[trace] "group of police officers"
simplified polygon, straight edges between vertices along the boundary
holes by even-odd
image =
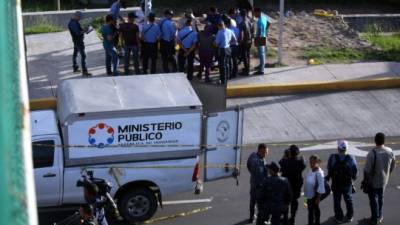
[[[119,75],[118,67],[119,59],[123,51],[124,59],[125,74],[131,74],[129,68],[131,55],[132,55],[135,74],[147,74],[150,61],[150,74],[156,73],[158,51],[161,55],[163,72],[186,72],[188,80],[193,80],[194,65],[195,59],[199,60],[201,66],[209,65],[201,61],[210,60],[200,56],[200,60],[195,53],[199,48],[213,51],[206,57],[211,57],[212,62],[218,62],[220,84],[226,84],[227,80],[234,77],[238,74],[249,75],[250,71],[250,49],[254,35],[266,37],[267,27],[266,17],[261,14],[261,10],[257,8],[252,11],[245,8],[229,10],[228,14],[220,14],[215,7],[211,7],[205,19],[200,22],[194,16],[192,11],[187,11],[177,25],[172,19],[175,13],[171,10],[165,10],[164,15],[157,24],[155,13],[149,13],[144,24],[135,24],[138,16],[133,12],[129,13],[127,21],[119,15],[122,1],[118,0],[111,7],[110,14],[105,17],[105,24],[100,28],[106,59],[106,69],[107,75]],[[83,39],[88,30],[81,27],[80,22],[83,13],[77,11],[68,25],[74,45],[73,62],[73,69],[74,73],[81,72],[83,76],[91,76],[87,69],[85,48]],[[263,74],[265,61],[265,46],[258,46],[260,55],[260,64],[256,73]],[[210,31],[213,39],[212,46],[208,47],[206,42],[200,42],[200,32]],[[254,30],[253,19],[249,17],[251,11],[257,20],[258,29]],[[76,59],[79,52],[81,56],[81,64],[82,70],[80,70]],[[241,73],[238,72],[238,66],[242,62],[244,67]],[[207,72],[206,67],[206,82],[210,82]],[[198,30],[200,25],[204,23],[204,29]],[[142,69],[139,68],[139,61],[141,57]]]
[[[269,150],[265,144],[259,144],[257,152],[252,153],[249,157],[247,163],[247,167],[251,175],[250,186],[250,214],[249,223],[253,223],[255,215],[255,206],[257,205],[258,212],[257,219],[257,225],[262,225],[267,221],[271,220],[272,225],[276,225],[280,224],[282,215],[286,215],[288,210],[288,207],[291,202],[296,202],[297,204],[292,203],[291,219],[293,225],[298,204],[297,200],[300,196],[300,190],[295,186],[291,187],[288,179],[282,176],[279,176],[280,166],[274,162],[266,165],[265,160]],[[305,167],[305,163],[303,159],[297,159],[298,151],[298,147],[294,145],[290,147],[290,154],[294,156],[295,162],[293,165],[299,168],[294,168],[289,174],[293,181],[300,181],[300,189],[302,182],[301,174]],[[301,181],[297,178],[300,176]],[[283,218],[287,220],[286,216]]]

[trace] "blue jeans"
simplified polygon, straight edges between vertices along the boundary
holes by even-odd
[[[349,219],[353,217],[354,211],[352,196],[352,187],[351,186],[343,188],[338,188],[333,190],[334,208],[335,218],[339,220],[343,220],[344,216],[343,211],[341,207],[341,199],[343,195],[343,197],[346,207],[347,211],[346,216]]]
[[[384,193],[384,189],[382,188],[377,188],[379,189],[373,188],[369,194],[368,193],[371,211],[371,219],[374,221],[379,221],[377,220],[383,218],[383,211]]]
[[[124,66],[125,74],[129,74],[130,56],[132,52],[133,60],[133,61],[135,72],[135,74],[140,74],[139,67],[139,54],[138,47],[136,46],[124,46]]]
[[[259,46],[258,49],[258,55],[260,63],[258,70],[260,72],[264,73],[265,61],[266,50],[266,46]]]
[[[113,76],[117,76],[118,74],[118,65],[119,61],[117,51],[115,47],[107,47],[106,49],[105,47],[106,59],[106,68],[107,74],[111,74],[112,73]],[[111,65],[112,63],[112,68],[113,70],[111,71]]]

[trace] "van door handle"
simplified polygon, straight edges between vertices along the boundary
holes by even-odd
[[[46,178],[49,177],[54,177],[57,175],[53,173],[48,173],[42,176]]]

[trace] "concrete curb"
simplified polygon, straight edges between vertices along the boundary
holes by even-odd
[[[50,98],[31,99],[30,102],[30,109],[31,111],[42,110],[54,109],[54,111],[57,107],[57,99],[53,97],[48,97]]]
[[[299,83],[285,84],[260,84],[238,85],[229,85],[227,88],[227,98],[248,97],[252,97],[272,95],[288,95],[306,93],[323,92],[327,92],[359,90],[385,89],[392,88],[400,88],[400,78],[377,78],[379,79],[361,80],[350,80],[346,81],[324,82]],[[30,109],[32,110],[57,109],[57,98],[42,98],[40,99],[34,99],[30,100]]]
[[[261,84],[239,85],[229,85],[227,88],[227,97],[233,98],[234,97],[251,97],[271,95],[284,95],[304,93],[320,92],[341,91],[359,90],[374,89],[381,89],[396,88],[400,87],[400,78],[377,78],[379,79],[361,80],[348,80],[344,81],[324,82],[299,83],[283,84]]]

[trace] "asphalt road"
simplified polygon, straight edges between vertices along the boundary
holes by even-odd
[[[211,202],[165,205],[163,209],[158,209],[157,213],[149,223],[151,224],[170,225],[174,224],[185,225],[201,225],[205,224],[216,225],[237,225],[246,224],[249,216],[249,174],[246,168],[242,168],[238,187],[233,177],[205,183],[204,190],[199,196],[192,193],[183,193],[164,200],[171,201],[200,199],[201,200],[212,200]],[[385,193],[384,212],[384,224],[393,225],[399,224],[397,220],[400,206],[398,202],[400,199],[400,170],[397,166],[391,177]],[[362,220],[370,216],[370,210],[367,196],[360,190],[358,190],[354,197],[355,211],[354,220],[351,224],[356,224],[360,225],[367,224]],[[315,148],[303,144],[302,153],[306,159],[312,154],[317,154],[326,162],[330,154],[335,152],[334,145],[329,144],[321,145]],[[325,225],[335,224],[332,219],[333,213],[333,203],[332,196],[330,196],[321,203],[321,222]],[[55,211],[50,213],[39,213],[40,225],[54,224],[53,222],[61,220],[72,213]],[[373,139],[364,139],[350,144],[354,146],[358,144],[364,146],[357,149],[359,151],[351,150],[357,157],[359,168],[362,171],[364,164],[364,157],[361,157],[372,147],[359,142],[371,142]],[[270,146],[270,152],[268,156],[268,161],[278,161],[282,156],[285,145]],[[307,224],[307,211],[303,204],[303,197],[301,197],[297,220],[296,224]],[[395,150],[400,148],[400,138],[393,138],[388,142],[397,143],[388,145]],[[254,149],[247,148],[243,152],[241,161],[245,162],[248,156]],[[355,184],[357,189],[360,187],[361,175]],[[398,159],[400,151],[395,151]],[[326,169],[326,164],[323,164],[322,168]]]

